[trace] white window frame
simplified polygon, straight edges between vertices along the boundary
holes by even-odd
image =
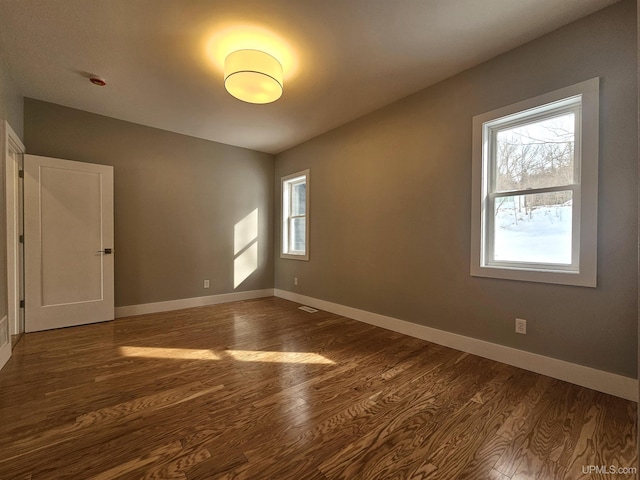
[[[310,203],[310,180],[309,169],[307,169],[281,178],[281,203],[282,207],[281,250],[280,257],[282,258],[309,261],[309,247],[310,213],[309,207]],[[305,251],[296,251],[289,248],[291,243],[290,239],[291,231],[290,225],[295,218],[306,218],[305,227]],[[291,210],[291,202],[292,186],[301,183],[306,183],[306,198],[305,215],[294,216],[290,214]]]
[[[594,78],[565,88],[473,117],[471,257],[471,276],[593,287],[597,285],[597,221],[599,122],[599,78]],[[568,111],[574,112],[576,120],[574,159],[574,182],[568,185],[510,192],[494,193],[491,187],[493,158],[492,150],[496,132],[502,129],[544,119]],[[496,197],[549,192],[572,190],[572,263],[568,265],[506,261],[495,261],[492,257],[493,202]]]

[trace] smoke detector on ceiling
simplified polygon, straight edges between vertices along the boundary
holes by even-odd
[[[104,86],[106,85],[106,81],[102,78],[94,76],[91,76],[89,79],[92,84],[99,86]]]

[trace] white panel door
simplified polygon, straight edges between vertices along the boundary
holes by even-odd
[[[111,320],[114,318],[113,206],[113,167],[30,155],[24,155],[25,324],[26,331],[30,332]]]

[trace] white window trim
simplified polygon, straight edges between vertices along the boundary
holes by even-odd
[[[473,117],[471,253],[471,276],[592,287],[596,287],[597,279],[597,220],[599,125],[599,78],[594,78],[565,88]],[[522,112],[522,117],[526,116],[528,110],[559,102],[577,96],[581,96],[581,127],[581,137],[576,139],[576,151],[580,150],[580,181],[579,194],[573,199],[577,207],[574,211],[574,230],[579,236],[579,244],[574,244],[574,255],[577,254],[577,271],[534,264],[526,264],[509,266],[489,264],[485,258],[486,220],[485,212],[488,212],[488,190],[486,170],[488,166],[488,143],[484,134],[487,125],[498,123],[501,118]]]
[[[309,242],[310,220],[310,180],[309,169],[304,170],[281,178],[281,205],[282,213],[280,258],[309,261]],[[289,210],[290,200],[285,201],[285,195],[290,195],[290,187],[296,180],[304,178],[306,185],[306,200],[305,215],[306,219],[305,238],[305,251],[299,253],[288,251],[289,237],[289,222],[291,218],[289,214]]]

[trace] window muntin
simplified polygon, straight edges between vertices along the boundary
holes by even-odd
[[[294,174],[282,178],[282,242],[281,257],[288,258],[308,260],[308,204],[309,170]]]
[[[596,286],[598,114],[599,82],[597,78],[538,97],[474,117],[472,252],[471,275],[478,276],[588,286]]]

